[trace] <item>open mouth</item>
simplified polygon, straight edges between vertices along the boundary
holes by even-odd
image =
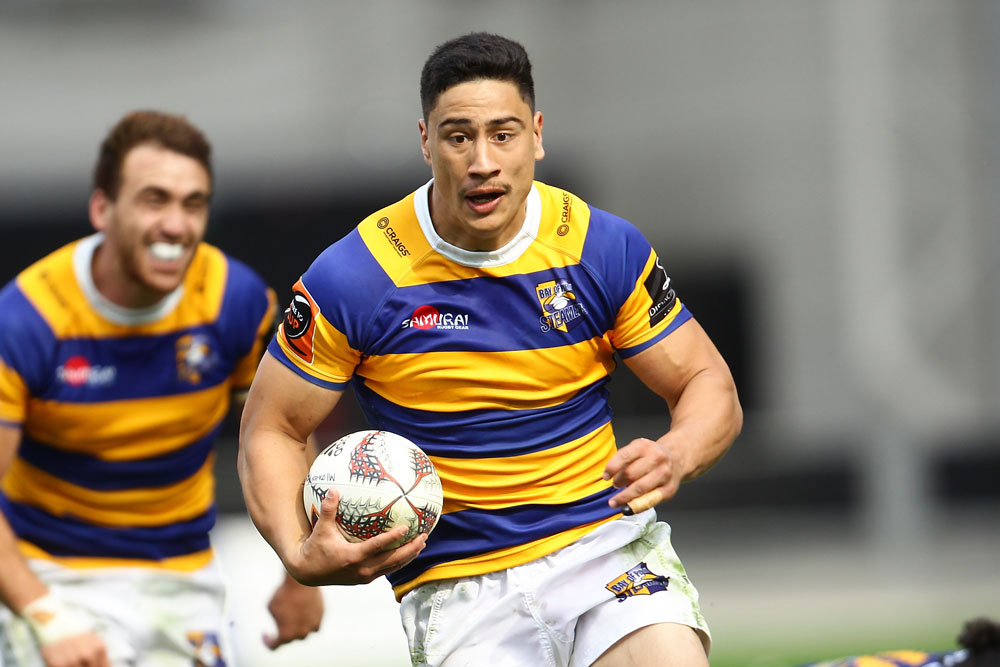
[[[495,200],[502,196],[503,192],[489,192],[467,196],[469,200],[478,205],[486,204]]]

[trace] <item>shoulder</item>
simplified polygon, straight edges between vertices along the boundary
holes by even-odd
[[[320,307],[332,301],[361,301],[371,303],[375,295],[392,289],[407,272],[418,262],[426,249],[426,243],[414,210],[412,193],[405,198],[366,217],[350,232],[320,253],[302,276],[302,281]]]

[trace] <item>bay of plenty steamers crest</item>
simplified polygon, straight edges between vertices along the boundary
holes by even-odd
[[[537,284],[534,289],[541,306],[543,313],[539,319],[542,333],[552,330],[567,332],[574,328],[583,321],[582,317],[587,314],[586,308],[578,299],[572,283],[564,279],[557,279]]]

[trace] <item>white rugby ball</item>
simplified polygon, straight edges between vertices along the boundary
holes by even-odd
[[[318,520],[321,504],[329,489],[335,487],[339,494],[336,521],[348,541],[358,542],[371,538],[402,524],[408,527],[407,535],[391,544],[392,549],[413,539],[421,532],[430,533],[437,524],[443,506],[443,498],[441,481],[429,457],[411,441],[397,434],[379,430],[367,430],[346,435],[323,449],[312,464],[303,487],[303,504],[312,525]]]

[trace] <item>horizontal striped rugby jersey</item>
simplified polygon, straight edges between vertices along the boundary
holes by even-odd
[[[354,230],[323,252],[300,279],[269,353],[312,383],[341,390],[351,383],[370,426],[404,435],[429,453],[445,488],[443,513],[423,552],[410,564],[389,576],[398,597],[425,581],[487,573],[527,562],[567,545],[620,513],[606,504],[614,491],[601,475],[616,448],[606,387],[616,351],[625,358],[648,348],[690,318],[648,242],[632,224],[586,204],[568,192],[535,182],[528,198],[526,220],[518,236],[496,252],[471,252],[449,245],[435,233],[428,210],[429,183],[401,201],[367,218]]]
[[[274,294],[251,269],[207,244],[200,244],[182,286],[148,309],[124,309],[104,299],[93,284],[89,263],[102,237],[98,234],[64,246],[21,272],[0,294],[0,424],[22,427],[20,450],[2,480],[0,508],[14,529],[25,556],[53,559],[71,567],[135,565],[185,570],[202,567],[211,557],[208,534],[215,521],[213,445],[234,389],[248,387],[274,323]]]

